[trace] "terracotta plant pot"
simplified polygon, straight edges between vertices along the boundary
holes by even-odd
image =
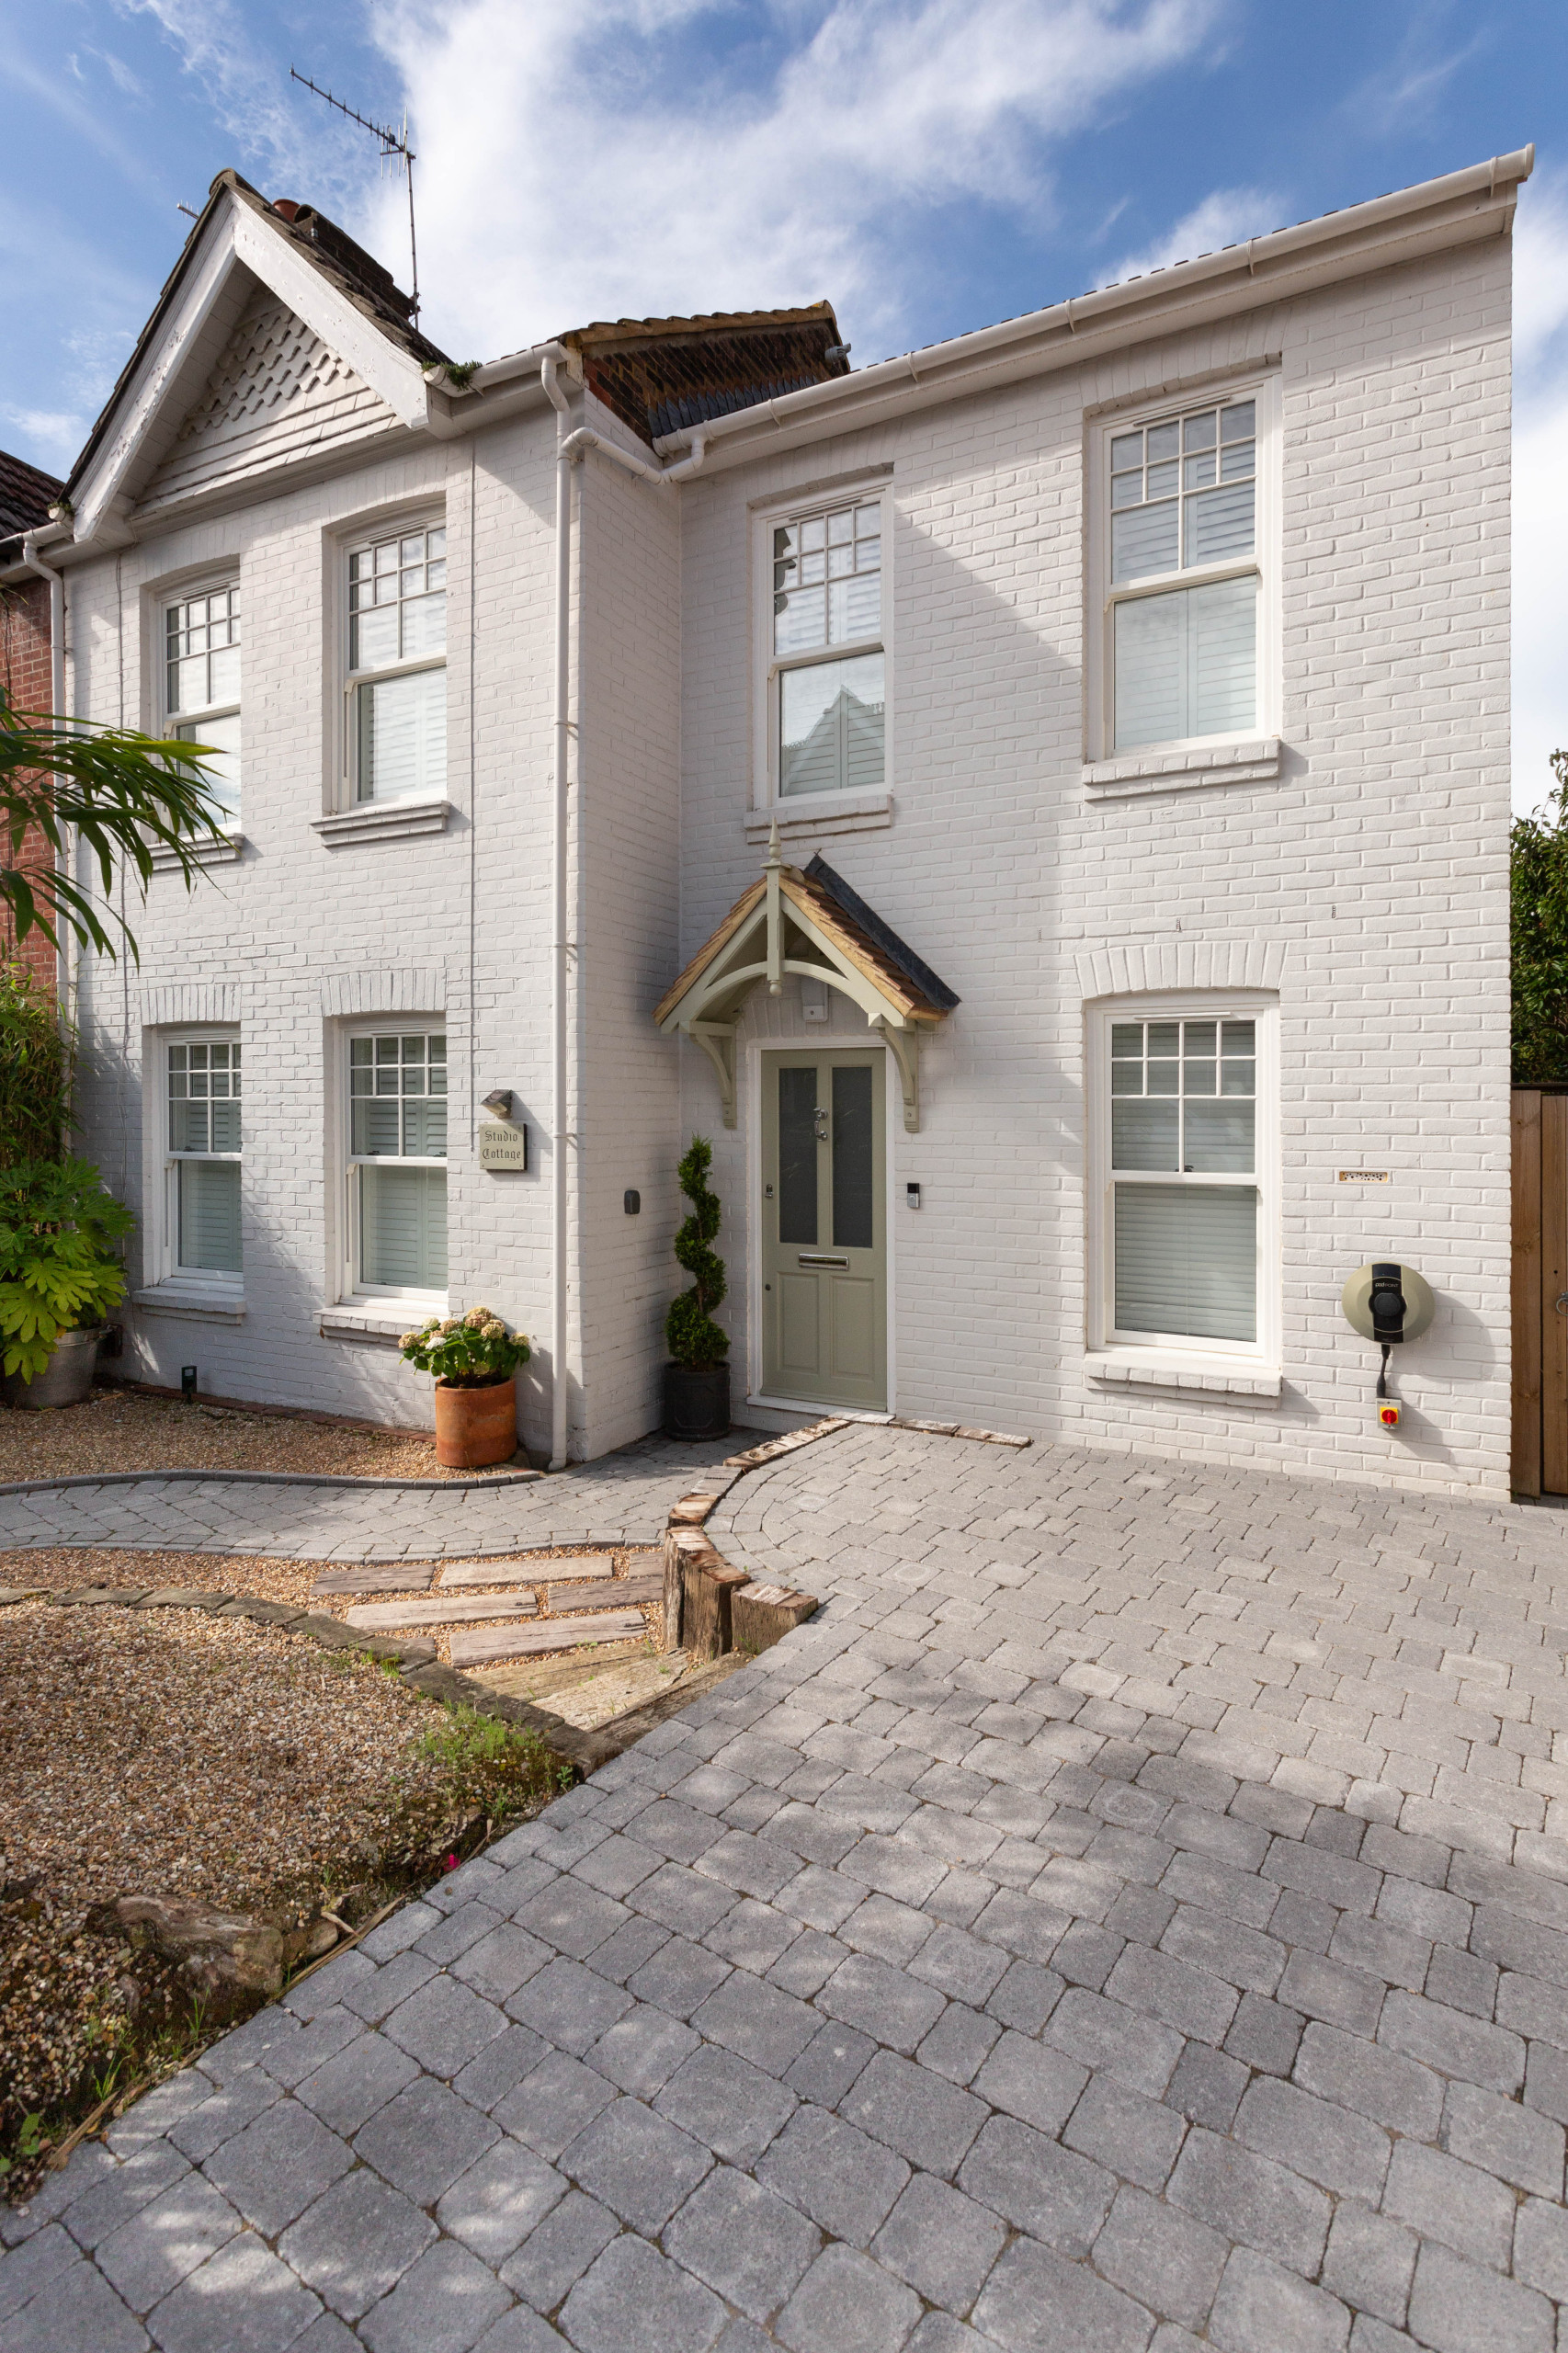
[[[698,1370],[668,1363],[664,1375],[664,1434],[673,1438],[689,1441],[724,1437],[730,1426],[730,1369],[726,1363]]]
[[[508,1461],[517,1447],[515,1378],[477,1388],[460,1388],[437,1380],[435,1389],[437,1461],[444,1467],[473,1469]]]

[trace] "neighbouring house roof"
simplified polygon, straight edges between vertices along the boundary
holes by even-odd
[[[847,347],[842,344],[833,306],[824,300],[803,308],[601,323],[564,332],[558,340],[579,355],[588,388],[650,447],[657,438],[848,374]]]
[[[63,494],[64,483],[13,454],[0,451],[0,544],[42,526],[49,520],[49,509]]]
[[[805,870],[785,866],[778,868],[780,899],[804,915],[906,1023],[937,1024],[961,1001],[818,855]],[[763,904],[768,884],[766,872],[741,897],[660,1001],[653,1018],[661,1026],[720,960]]]

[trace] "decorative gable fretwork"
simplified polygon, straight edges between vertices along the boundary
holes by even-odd
[[[144,495],[143,506],[161,506],[224,481],[267,470],[317,449],[392,427],[398,422],[392,412],[287,303],[259,286],[243,312],[228,343]]]

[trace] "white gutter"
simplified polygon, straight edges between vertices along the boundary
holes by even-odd
[[[1534,147],[1528,146],[1406,189],[968,334],[727,415],[707,425],[709,469],[730,466],[1028,378],[1312,291],[1319,288],[1509,231],[1519,185],[1533,170]],[[678,453],[696,438],[689,427],[658,438],[659,452]]]
[[[569,1134],[568,1131],[570,747],[572,468],[593,448],[653,485],[676,482],[696,472],[704,461],[705,436],[698,432],[689,457],[665,470],[653,466],[590,428],[570,429],[571,404],[559,381],[559,369],[570,359],[565,348],[555,343],[521,357],[538,365],[543,391],[557,414],[552,838],[552,1060],[551,1208],[552,1245],[551,1347],[551,1427],[550,1471],[562,1471],[567,1464],[568,1380]],[[498,372],[515,373],[514,362],[501,361],[476,375],[498,381]]]
[[[49,585],[51,713],[57,722],[63,721],[65,696],[64,654],[64,585],[62,574],[42,562],[38,553],[39,532],[33,531],[24,536],[20,561]],[[74,983],[72,948],[75,934],[57,918],[55,927],[60,945],[57,981],[59,1017],[62,1033],[69,1029]],[[68,875],[74,879],[75,836],[74,829],[66,836],[65,866]]]

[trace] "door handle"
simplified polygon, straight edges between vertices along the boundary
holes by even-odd
[[[1568,1290],[1563,1290],[1558,1297],[1555,1302],[1555,1311],[1560,1313],[1568,1313]]]
[[[825,1107],[815,1107],[813,1113],[816,1139],[820,1143],[829,1141],[829,1114]]]
[[[800,1254],[797,1262],[799,1267],[803,1267],[847,1269],[849,1263],[847,1256]]]

